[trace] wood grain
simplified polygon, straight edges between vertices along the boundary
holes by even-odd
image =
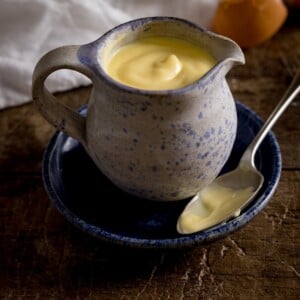
[[[1,191],[1,220],[3,226],[0,237],[1,242],[0,295],[6,299],[16,299],[21,296],[30,299],[40,298],[45,299],[81,299],[85,298],[92,299],[99,297],[133,299],[180,299],[182,295],[187,299],[195,299],[196,296],[205,299],[224,299],[233,297],[239,299],[258,299],[257,296],[279,299],[297,299],[299,295],[300,239],[299,203],[300,189],[300,171],[284,171],[280,184],[269,206],[249,224],[229,237],[206,246],[184,251],[144,251],[130,250],[105,244],[79,231],[67,223],[57,211],[50,204],[45,194],[40,176],[0,176],[1,184],[7,188]]]

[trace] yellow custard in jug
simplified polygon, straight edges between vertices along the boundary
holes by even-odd
[[[106,64],[106,72],[113,78],[123,84],[140,89],[151,90],[163,90],[180,88],[188,85],[194,82],[200,78],[216,64],[215,58],[206,50],[192,43],[181,39],[169,37],[158,37],[152,37],[142,38],[132,42],[122,47],[112,55],[111,59]]]

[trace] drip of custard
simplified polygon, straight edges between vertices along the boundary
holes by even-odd
[[[192,204],[187,211],[182,214],[179,219],[178,225],[182,233],[187,234],[192,233],[209,228],[232,216],[238,217],[240,213],[239,207],[242,207],[246,200],[252,196],[254,189],[253,187],[249,187],[241,189],[235,189],[226,187],[216,184],[214,184],[200,192],[198,198]]]
[[[216,64],[214,57],[206,50],[196,45],[184,40],[170,37],[149,37],[136,40],[122,47],[112,55],[111,59],[107,63],[105,68],[107,73],[116,80],[125,85],[141,89],[150,90],[163,90],[180,88],[188,85],[194,82],[200,78]]]

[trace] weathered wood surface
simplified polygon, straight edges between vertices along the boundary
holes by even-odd
[[[145,251],[129,250],[105,244],[79,231],[71,225],[51,206],[43,187],[41,176],[41,163],[43,152],[54,130],[39,114],[32,104],[6,110],[0,112],[0,299],[300,299],[300,97],[289,108],[274,129],[281,147],[283,160],[283,173],[277,190],[268,206],[252,221],[239,231],[222,240],[206,245],[183,251]],[[300,66],[300,29],[294,22],[289,22],[274,38],[263,45],[246,51],[247,64],[232,71],[227,78],[236,98],[256,111],[264,120],[273,109],[292,78],[295,68]],[[83,88],[58,95],[62,100],[75,106],[85,103],[88,98],[89,88]]]

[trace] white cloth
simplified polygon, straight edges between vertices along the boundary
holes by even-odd
[[[115,26],[131,19],[149,16],[167,15],[185,18],[205,27],[208,27],[218,1],[214,0],[93,0],[68,0],[64,1],[56,0],[0,0],[0,109],[24,103],[31,100],[31,78],[34,67],[39,58],[48,51],[59,46],[71,44],[82,44],[90,42],[98,38],[105,32]],[[53,91],[61,91],[88,83],[87,79],[72,71],[59,71],[50,76],[46,85]]]

